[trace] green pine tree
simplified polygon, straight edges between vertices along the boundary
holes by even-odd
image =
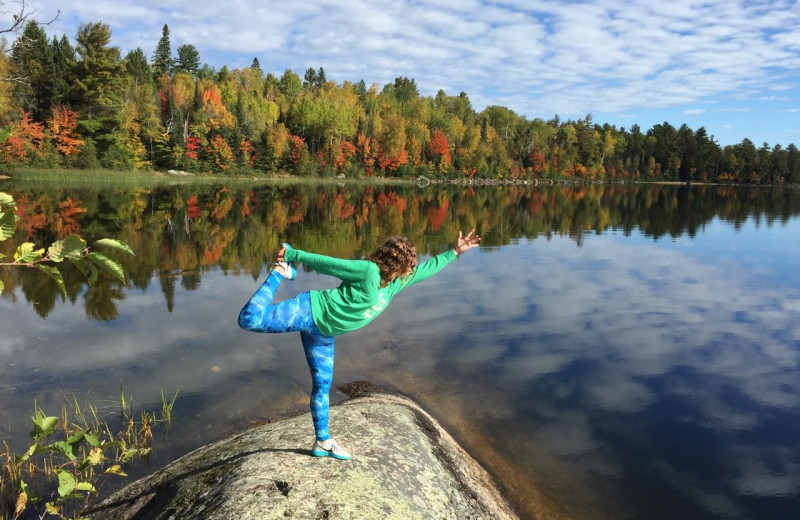
[[[35,121],[44,121],[50,114],[53,98],[53,54],[45,31],[35,22],[30,22],[25,25],[23,32],[14,43],[11,50],[12,76],[16,77],[14,94],[20,107],[31,113]]]
[[[124,86],[124,66],[120,58],[120,50],[116,47],[109,47],[112,32],[107,24],[96,22],[80,25],[76,40],[79,59],[74,66],[74,83],[71,93],[72,105],[81,115],[79,127],[83,135],[94,140],[97,146],[98,154],[102,155],[116,140],[115,131],[118,127],[122,106],[121,97]]]
[[[193,45],[189,44],[185,44],[178,47],[177,52],[177,59],[175,62],[173,69],[174,72],[184,72],[196,76],[199,68],[200,59],[198,49]]]
[[[147,59],[142,49],[137,47],[135,50],[129,52],[126,56],[124,61],[127,72],[134,80],[138,84],[143,84],[152,82],[152,77],[150,65],[148,64]]]
[[[52,74],[53,88],[53,104],[63,104],[67,101],[72,85],[72,70],[75,64],[75,51],[65,34],[59,39],[52,37],[51,45],[53,60],[53,70]]]
[[[153,56],[152,67],[154,75],[157,78],[170,73],[173,66],[173,61],[171,53],[171,48],[168,25],[164,24],[162,31],[162,36],[157,45],[155,52]]]

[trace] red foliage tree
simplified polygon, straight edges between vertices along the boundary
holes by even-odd
[[[445,164],[449,165],[451,162],[450,145],[445,134],[441,130],[437,130],[434,134],[429,145],[429,151],[432,157],[431,158],[435,161],[443,160]]]
[[[201,145],[201,139],[197,137],[193,136],[189,136],[186,140],[186,156],[193,160],[198,160],[198,151]]]
[[[534,148],[528,156],[527,161],[532,169],[533,174],[536,176],[541,176],[542,172],[544,171],[544,167],[546,163],[544,155],[538,148]]]
[[[391,156],[387,156],[382,149],[378,156],[378,166],[388,172],[395,172],[402,165],[408,164],[408,154],[406,150],[401,150],[398,154]]]
[[[198,218],[202,216],[202,212],[198,204],[198,198],[196,195],[192,195],[187,201],[187,217],[190,219],[194,219]]]
[[[356,148],[350,141],[342,140],[339,145],[338,152],[336,159],[336,165],[339,170],[347,163],[347,161],[351,158],[356,154]]]
[[[304,139],[298,136],[294,135],[290,135],[288,141],[289,139],[289,152],[288,159],[292,166],[297,165],[302,155],[303,148],[305,147],[305,143]]]

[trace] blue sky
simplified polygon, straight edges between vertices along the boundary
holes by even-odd
[[[27,0],[42,20],[61,10],[61,17],[47,28],[49,33],[74,37],[79,22],[102,21],[111,25],[114,43],[125,52],[139,46],[151,57],[164,23],[169,24],[173,51],[184,42],[199,48],[201,60],[214,66],[245,67],[257,56],[264,70],[279,74],[289,67],[301,75],[309,67],[324,67],[328,78],[338,82],[363,80],[382,85],[401,75],[415,78],[422,95],[434,95],[440,88],[452,95],[465,91],[478,111],[490,105],[503,105],[526,117],[574,119],[592,113],[594,121],[628,127],[637,122],[644,130],[665,120],[676,126],[685,123],[694,129],[703,126],[723,145],[736,143],[746,136],[757,144],[800,144],[800,0],[741,1],[737,0],[605,0],[596,2],[519,0],[328,0],[324,1],[174,0],[167,2],[148,0]]]

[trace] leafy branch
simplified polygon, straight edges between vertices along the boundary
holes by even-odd
[[[0,266],[10,266],[34,268],[38,269],[52,278],[66,297],[66,289],[61,272],[53,265],[67,261],[76,267],[92,285],[97,279],[100,272],[107,272],[124,284],[126,283],[124,271],[120,263],[116,258],[101,252],[91,251],[84,239],[74,234],[51,244],[47,249],[39,248],[32,242],[25,242],[17,247],[13,262],[0,262]],[[16,204],[12,196],[0,191],[0,242],[14,235],[18,218],[15,214]],[[94,243],[98,246],[103,246],[115,251],[135,255],[128,245],[123,241],[105,238]],[[4,287],[0,280],[0,294]],[[0,253],[0,261],[5,257]]]

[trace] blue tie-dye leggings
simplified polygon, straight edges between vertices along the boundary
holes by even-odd
[[[272,271],[263,284],[240,311],[238,322],[240,327],[249,331],[273,333],[290,332],[300,332],[303,345],[312,380],[312,391],[310,401],[310,407],[317,439],[323,441],[330,438],[328,427],[329,392],[332,381],[334,358],[334,337],[323,335],[317,328],[313,321],[309,292],[304,292],[289,300],[272,304],[275,292],[283,278],[279,273]]]

